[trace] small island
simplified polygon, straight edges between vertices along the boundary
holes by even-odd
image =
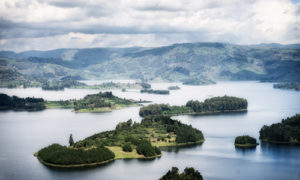
[[[76,112],[106,112],[127,107],[136,106],[140,105],[137,103],[144,103],[149,101],[139,101],[123,99],[113,95],[112,92],[100,92],[97,94],[86,95],[83,99],[77,100],[46,101],[41,98],[29,98],[31,97],[24,98],[20,98],[16,96],[11,97],[5,94],[0,94],[0,110],[16,110],[23,111],[21,110],[30,111],[37,111],[45,109],[58,108],[67,108],[72,109]]]
[[[274,83],[273,88],[282,89],[289,89],[293,90],[300,91],[300,82],[286,82],[288,83],[283,83],[275,84]]]
[[[160,180],[203,180],[203,178],[201,174],[198,170],[196,170],[192,167],[186,167],[182,173],[179,173],[179,169],[176,167],[172,167],[172,169],[167,172],[164,176],[159,179]]]
[[[169,85],[168,90],[179,90],[180,88],[180,87],[176,85],[177,86],[170,86]]]
[[[259,145],[256,140],[256,139],[247,135],[242,135],[244,136],[237,136],[235,139],[234,145],[239,148],[252,148],[257,146],[258,145]]]
[[[300,144],[300,114],[296,114],[296,115],[282,120],[281,123],[277,123],[273,124],[270,126],[264,125],[261,129],[259,133],[260,133],[260,137],[259,137],[262,141],[267,142],[278,144]]]
[[[143,89],[139,91],[142,93],[156,94],[167,95],[170,93],[169,90],[159,90],[147,89]]]
[[[202,132],[189,125],[182,124],[180,121],[174,120],[167,116],[148,116],[141,121],[141,123],[133,123],[131,119],[125,122],[119,123],[114,130],[102,132],[91,136],[75,143],[73,141],[73,137],[70,135],[70,146],[68,147],[57,144],[53,144],[38,151],[35,155],[40,161],[42,163],[49,166],[66,168],[71,167],[77,167],[92,166],[107,163],[114,160],[119,159],[133,158],[152,159],[162,156],[159,147],[166,146],[181,146],[189,144],[196,144],[204,142],[204,138]]]
[[[194,114],[212,114],[216,113],[233,112],[240,112],[247,111],[247,108],[248,104],[246,99],[236,97],[228,96],[225,96],[221,97],[215,97],[207,99],[203,102],[196,101],[192,100],[188,101],[185,106],[171,106],[168,104],[152,104],[141,108],[139,112],[139,115],[143,117],[151,115],[171,115]]]

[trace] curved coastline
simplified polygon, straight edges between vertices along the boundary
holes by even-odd
[[[39,161],[43,164],[47,166],[58,168],[76,168],[89,167],[93,167],[102,165],[107,164],[115,160],[128,159],[152,159],[159,158],[163,155],[161,154],[155,156],[147,157],[143,156],[133,157],[125,157],[121,158],[117,157],[104,161],[91,163],[77,164],[67,165],[61,164],[57,164],[51,163],[44,161],[40,156],[39,158],[38,153],[34,153],[34,157],[35,155]]]
[[[162,152],[161,154],[149,157],[147,157],[140,155],[137,154],[136,156],[132,157],[116,157],[105,161],[92,163],[77,164],[67,165],[50,163],[45,161],[40,157],[38,156],[38,152],[34,153],[34,154],[41,163],[47,166],[58,168],[76,168],[89,167],[93,167],[107,164],[115,160],[128,159],[143,159],[148,160],[152,159],[159,158],[162,156]],[[178,147],[190,145],[201,144],[206,140],[204,138],[203,140],[195,142],[184,143],[172,144],[160,146],[157,147]],[[117,154],[114,152],[113,150],[114,154]],[[110,149],[109,146],[108,148]]]

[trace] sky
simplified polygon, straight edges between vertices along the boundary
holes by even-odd
[[[221,42],[239,44],[279,43],[284,44],[300,43],[300,0],[0,0],[0,50],[9,50],[18,52],[29,50],[47,50],[61,48],[120,47],[130,47],[135,46],[150,47],[163,46],[178,43],[203,42]]]

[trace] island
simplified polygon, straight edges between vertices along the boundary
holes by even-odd
[[[273,87],[273,88],[282,89],[289,89],[293,90],[300,91],[300,82],[287,82],[285,83],[274,84]]]
[[[172,167],[172,169],[167,172],[164,176],[159,179],[160,180],[203,180],[203,178],[201,174],[198,170],[196,170],[192,167],[186,167],[182,173],[179,173],[179,169],[176,167]]]
[[[78,100],[74,100],[46,101],[41,98],[29,98],[31,97],[24,98],[20,98],[16,96],[11,97],[5,94],[0,94],[0,110],[16,110],[37,111],[45,109],[58,108],[65,108],[72,109],[76,112],[106,112],[127,107],[138,106],[140,105],[137,103],[146,103],[149,101],[142,101],[128,100],[124,98],[120,98],[112,94],[112,92],[98,92],[100,93],[87,95],[82,99]]]
[[[300,114],[296,114],[296,115],[282,120],[281,123],[277,123],[273,124],[270,126],[264,125],[261,129],[259,133],[260,133],[260,137],[259,137],[262,141],[267,142],[279,144],[300,144]]]
[[[228,96],[224,96],[222,97],[215,97],[207,99],[203,102],[202,102],[191,100],[186,103],[186,105],[180,106],[171,106],[168,104],[153,104],[146,106],[140,108],[139,115],[143,117],[151,115],[171,115],[194,114],[211,114],[215,113],[234,112],[240,112],[247,111],[247,108],[248,104],[246,99],[236,97]]]
[[[174,86],[170,86],[169,85],[168,90],[179,90],[180,88],[180,87],[176,85]]]
[[[170,93],[169,90],[159,90],[147,89],[143,89],[139,91],[142,93],[156,94],[167,95]]]
[[[244,135],[242,136],[238,136],[235,138],[235,142],[234,143],[235,147],[242,148],[248,148],[257,147],[255,146],[259,145],[256,140],[255,138],[251,137],[248,135]]]
[[[141,123],[133,123],[131,119],[125,122],[119,123],[114,130],[98,133],[74,143],[70,135],[70,146],[64,146],[57,144],[53,144],[38,151],[35,155],[40,161],[42,163],[48,166],[65,168],[72,167],[77,167],[92,166],[106,163],[118,159],[136,158],[149,159],[153,159],[162,155],[159,147],[168,146],[182,146],[190,144],[196,144],[203,143],[205,139],[201,131],[192,127],[193,126],[181,123],[180,121],[174,120],[167,116],[149,116],[142,119]]]

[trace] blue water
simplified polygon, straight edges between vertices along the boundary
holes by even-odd
[[[182,88],[177,91],[171,91],[171,95],[140,94],[137,89],[124,92],[113,90],[113,94],[131,99],[141,99],[150,100],[154,103],[167,103],[180,105],[191,99],[203,100],[210,97],[228,95],[246,98],[249,104],[247,113],[232,113],[220,115],[194,116],[178,116],[174,118],[191,125],[203,131],[206,141],[201,145],[178,148],[163,148],[163,157],[153,160],[118,160],[103,166],[83,169],[69,170],[50,168],[41,164],[32,154],[40,149],[52,143],[59,143],[67,145],[69,134],[72,133],[75,140],[79,140],[98,132],[113,129],[120,122],[125,121],[131,118],[138,123],[141,119],[138,115],[139,107],[133,107],[106,113],[75,113],[70,110],[54,109],[37,112],[24,112],[4,111],[0,112],[0,180],[13,179],[98,179],[158,179],[173,166],[177,166],[181,171],[187,166],[192,166],[199,170],[206,180],[225,179],[252,179],[283,179],[300,180],[300,146],[275,145],[263,143],[253,149],[243,150],[235,148],[233,144],[235,136],[246,134],[259,138],[259,129],[265,124],[270,124],[282,121],[280,119],[300,113],[300,92],[274,89],[270,83],[245,82],[221,82],[215,85],[203,86],[185,86],[178,84]],[[0,91],[11,95],[43,97],[50,100],[59,99],[82,98],[84,95],[97,92],[96,90],[74,90],[68,89],[58,93],[41,90],[42,89],[0,89]],[[170,85],[166,83],[151,84],[154,89],[164,89]]]

